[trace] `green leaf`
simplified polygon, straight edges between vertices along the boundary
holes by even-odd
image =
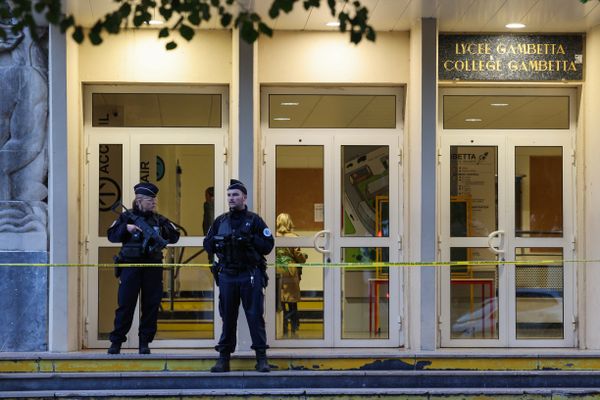
[[[177,47],[177,43],[173,41],[171,41],[167,43],[165,47],[166,47],[167,50],[172,50],[176,48]]]
[[[66,32],[70,27],[74,25],[75,21],[73,15],[69,15],[68,17],[62,19],[59,26],[62,33]]]
[[[179,33],[180,33],[182,37],[188,41],[190,41],[193,37],[195,33],[195,31],[190,27],[188,25],[182,24],[179,29]]]
[[[76,26],[74,32],[73,31],[72,37],[75,41],[76,42],[80,44],[83,42],[84,38],[83,30],[82,26]]]
[[[273,33],[273,31],[269,26],[262,22],[261,21],[258,25],[258,31],[270,37],[272,37]]]
[[[99,32],[93,30],[89,32],[88,37],[93,45],[98,45],[102,43],[103,41]]]
[[[169,28],[165,27],[165,28],[160,29],[158,37],[161,38],[170,36],[169,35]]]
[[[240,34],[244,41],[251,44],[255,42],[258,39],[259,33],[254,27],[252,23],[248,21],[244,21],[240,29]]]
[[[221,17],[220,22],[223,27],[228,27],[231,23],[232,19],[232,15],[229,13],[224,13]]]

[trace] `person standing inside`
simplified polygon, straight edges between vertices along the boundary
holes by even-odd
[[[288,322],[293,337],[295,337],[300,325],[298,309],[298,303],[301,297],[300,283],[302,272],[302,267],[298,266],[286,265],[289,264],[302,264],[306,262],[308,256],[296,247],[282,247],[276,249],[276,263],[279,264],[276,269],[277,276],[280,282],[280,301],[283,314],[283,336],[288,336]],[[283,237],[299,237],[293,230],[294,226],[292,220],[289,214],[285,213],[281,213],[277,216],[276,223],[276,235]]]
[[[215,348],[219,353],[219,357],[211,372],[228,372],[230,368],[230,355],[235,351],[237,323],[239,306],[241,301],[249,327],[252,341],[252,348],[256,353],[256,371],[263,372],[270,372],[266,352],[267,348],[264,314],[264,291],[268,282],[265,256],[271,252],[274,246],[274,239],[271,232],[261,217],[247,209],[247,189],[241,181],[232,179],[227,190],[227,196],[229,211],[216,218],[205,238],[203,245],[210,256],[216,255],[217,259],[213,265],[213,274],[219,289],[219,311],[223,322],[221,336]]]
[[[161,264],[163,259],[162,251],[167,243],[177,243],[180,234],[176,227],[166,218],[156,212],[158,188],[154,184],[142,182],[134,185],[135,199],[132,206],[132,210],[121,213],[119,217],[108,229],[108,238],[110,242],[123,244],[119,254],[115,258],[116,264]],[[119,279],[118,298],[118,307],[115,313],[114,329],[110,334],[111,347],[107,350],[109,354],[119,354],[123,343],[131,327],[138,296],[141,292],[139,335],[139,354],[150,354],[149,344],[153,340],[157,330],[158,313],[163,292],[163,267],[130,267],[124,268],[116,267],[116,274]]]

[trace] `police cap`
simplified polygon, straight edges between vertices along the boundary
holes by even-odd
[[[235,179],[231,179],[230,181],[230,185],[228,186],[227,190],[232,190],[236,189],[241,191],[242,192],[246,195],[247,195],[247,190],[244,184],[240,181]]]
[[[134,191],[136,195],[143,195],[154,198],[157,194],[159,190],[157,186],[151,183],[146,182],[142,182],[137,184],[134,186]]]

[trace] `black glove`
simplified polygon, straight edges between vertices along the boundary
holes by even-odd
[[[241,248],[245,249],[249,249],[253,248],[253,237],[250,233],[246,235],[242,235],[238,237],[235,239],[237,243]]]

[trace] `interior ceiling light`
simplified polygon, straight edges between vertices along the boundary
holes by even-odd
[[[513,29],[520,29],[525,28],[526,25],[521,23],[516,23],[517,22],[513,23],[509,23],[505,25],[506,28]]]
[[[507,103],[492,103],[489,105],[496,107],[504,107],[510,105]]]
[[[299,104],[299,102],[281,102],[280,105],[283,106],[298,106]]]
[[[273,120],[276,121],[290,121],[290,118],[288,117],[274,117]]]
[[[331,21],[326,23],[326,26],[331,27],[338,27],[340,26],[340,22],[338,21]]]
[[[480,122],[483,120],[480,118],[467,118],[466,117],[465,122]]]

